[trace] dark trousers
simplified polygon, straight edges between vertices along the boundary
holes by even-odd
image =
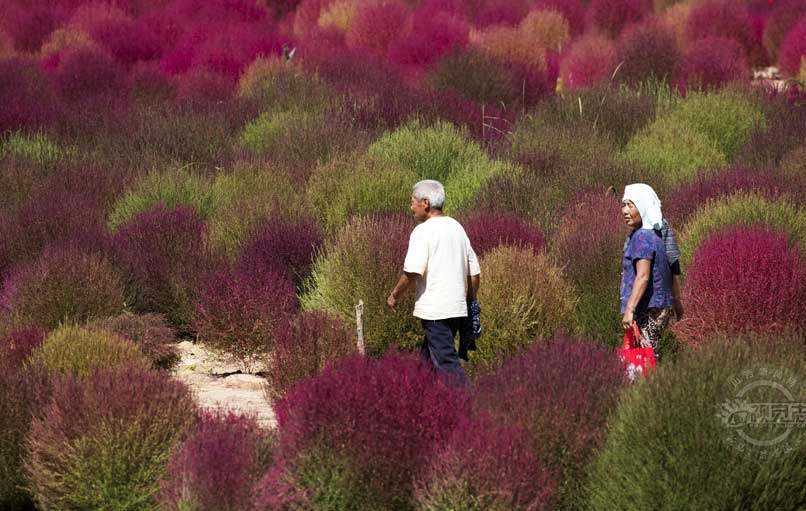
[[[436,371],[453,377],[461,385],[467,385],[466,373],[461,365],[458,354],[455,348],[455,336],[461,325],[463,318],[449,318],[437,320],[421,320],[425,332],[424,341],[421,349],[420,356],[424,363],[430,361]]]

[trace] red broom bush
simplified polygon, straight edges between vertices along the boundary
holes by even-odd
[[[692,41],[703,37],[722,37],[735,40],[741,45],[745,52],[746,57],[754,63],[750,58],[754,56],[761,50],[761,41],[754,37],[752,26],[746,6],[741,3],[730,0],[708,0],[698,4],[692,8],[687,20],[686,31],[688,39]]]
[[[492,509],[504,511],[553,509],[551,505],[555,483],[531,449],[532,440],[524,430],[516,427],[498,425],[494,420],[482,416],[474,419],[464,418],[459,422],[447,443],[436,452],[424,473],[415,483],[415,509],[427,511],[462,509]]]
[[[507,0],[485,0],[480,3],[473,20],[474,27],[483,28],[494,25],[504,25],[515,26],[526,16],[529,10],[529,2],[522,0],[509,1]]]
[[[403,2],[393,1],[375,4],[371,3],[359,5],[348,30],[345,35],[345,42],[350,47],[367,51],[379,57],[384,57],[387,53],[389,46],[396,38],[400,29],[406,22],[410,14],[409,10]]]
[[[98,370],[86,379],[64,378],[54,383],[51,401],[33,421],[26,445],[25,470],[37,506],[42,509],[98,508],[147,510],[156,507],[156,499],[170,453],[184,437],[195,420],[196,409],[191,393],[185,385],[172,379],[166,372],[123,367],[113,370]]]
[[[139,63],[133,67],[129,74],[128,81],[128,87],[130,91],[130,96],[135,103],[158,104],[168,102],[174,99],[177,93],[177,86],[176,82],[167,76],[164,72],[160,70],[158,64],[149,62],[150,63]]]
[[[61,97],[68,102],[81,102],[94,96],[109,98],[120,96],[125,87],[125,71],[105,53],[83,49],[69,51],[62,55],[58,66],[54,73],[54,80],[55,86]]]
[[[12,324],[23,326],[38,325],[53,328],[64,322],[82,322],[89,319],[120,313],[124,304],[124,293],[123,278],[107,259],[102,256],[69,249],[48,248],[33,262],[13,267],[3,284],[2,301]]]
[[[573,90],[586,88],[608,80],[616,68],[616,51],[613,42],[609,39],[596,34],[586,34],[572,43],[566,52],[562,54],[560,69],[563,87]]]
[[[104,330],[115,334],[134,343],[152,363],[154,368],[171,369],[180,359],[177,348],[173,345],[176,341],[176,333],[170,326],[164,316],[160,314],[151,313],[139,315],[128,312],[124,312],[118,315],[96,320],[86,326],[92,330]]]
[[[737,41],[728,38],[708,36],[693,41],[686,50],[676,74],[678,83],[684,91],[689,88],[696,89],[706,89],[719,88],[733,81],[747,78],[749,70],[744,50]]]
[[[755,192],[770,199],[777,199],[782,195],[790,193],[792,189],[791,184],[785,184],[778,176],[762,170],[743,168],[734,168],[725,171],[715,172],[706,171],[699,173],[694,180],[679,187],[670,193],[663,203],[663,212],[665,217],[669,219],[671,223],[682,227],[688,220],[691,214],[704,205],[709,200],[739,192]]]
[[[424,468],[438,446],[446,442],[461,418],[469,413],[468,396],[414,358],[397,354],[388,354],[379,360],[356,355],[328,367],[320,375],[302,382],[290,390],[275,408],[281,433],[278,453],[289,465],[300,484],[300,489],[307,490],[313,498],[330,495],[341,495],[345,505],[362,509],[389,509],[408,508],[411,504],[414,479]]]
[[[175,511],[190,509],[199,510],[241,511],[252,507],[253,487],[265,472],[271,460],[272,450],[272,435],[270,431],[261,430],[254,417],[241,415],[231,412],[202,411],[196,425],[191,431],[188,437],[174,452],[168,464],[166,478],[161,482],[158,500],[162,510]]]
[[[6,5],[4,14],[7,18],[5,26],[14,41],[14,46],[17,51],[29,53],[37,52],[49,34],[64,22],[67,17],[67,11],[60,6],[44,5]]]
[[[268,358],[266,394],[272,399],[277,399],[295,384],[304,379],[316,375],[327,365],[340,358],[356,351],[356,336],[352,326],[325,312],[315,310],[302,312],[291,319],[283,322],[277,330],[274,340],[274,347]]]
[[[618,80],[633,84],[638,84],[642,82],[663,81],[670,82],[681,58],[681,54],[673,32],[663,23],[655,20],[651,20],[626,30],[618,45],[616,61],[622,64],[616,76]]]
[[[0,133],[21,129],[33,129],[45,127],[56,117],[56,101],[52,88],[47,78],[35,60],[25,57],[13,57],[0,60],[0,101],[4,105],[0,112]]]
[[[588,22],[591,27],[600,31],[612,38],[617,37],[625,27],[641,20],[652,12],[652,5],[650,0],[592,0],[588,9]]]
[[[388,58],[395,64],[417,68],[427,66],[437,61],[443,55],[454,49],[464,47],[468,41],[468,26],[462,21],[446,13],[434,13],[425,12],[414,14],[407,27],[389,47]]]
[[[93,39],[110,53],[115,60],[128,68],[140,61],[149,61],[158,58],[162,51],[161,42],[158,38],[144,23],[135,20],[121,19],[119,20],[108,20],[97,24],[91,28],[90,33]]]
[[[193,70],[176,79],[177,89],[176,101],[181,107],[196,112],[202,113],[225,110],[233,98],[234,90],[232,80],[220,74],[203,70]]]
[[[188,208],[167,209],[159,205],[155,208],[139,214],[118,229],[111,240],[113,260],[126,273],[128,302],[137,312],[155,312],[165,314],[173,326],[183,332],[189,325],[201,276],[214,265],[208,251],[206,227],[195,211]]]
[[[300,286],[310,273],[314,256],[322,244],[322,231],[313,219],[304,217],[292,222],[282,218],[272,219],[256,230],[250,239],[246,242],[236,263],[236,270],[257,276],[267,272],[274,272],[287,276],[296,286]]]
[[[763,31],[763,43],[768,53],[771,62],[777,62],[779,49],[786,36],[798,21],[800,17],[806,13],[806,4],[797,0],[777,0],[773,5],[772,10],[766,20]]]
[[[697,345],[708,342],[718,334],[736,335],[748,332],[773,333],[790,328],[803,328],[801,311],[806,304],[806,265],[798,248],[790,245],[786,235],[760,227],[728,227],[712,235],[695,250],[686,278],[682,299],[686,307],[686,316],[672,327],[681,342]]]
[[[806,64],[806,15],[805,13],[787,34],[780,48],[778,61],[781,69],[784,73],[790,76],[799,76],[799,74]]]
[[[596,346],[586,339],[575,339],[558,336],[548,343],[533,346],[523,353],[511,358],[496,372],[478,377],[475,386],[475,402],[477,408],[487,413],[499,424],[523,428],[530,434],[533,453],[550,474],[550,480],[558,481],[558,500],[554,508],[572,508],[580,496],[578,492],[588,464],[606,438],[606,422],[617,403],[620,389],[625,380],[623,367],[610,349]]]
[[[560,12],[564,17],[568,21],[573,34],[579,34],[584,31],[585,25],[585,8],[579,0],[537,0],[534,5],[534,8],[539,9],[554,10]]]
[[[266,271],[255,274],[245,272],[219,271],[204,278],[200,289],[193,327],[201,341],[213,348],[236,356],[247,364],[251,363],[253,357],[271,350],[277,328],[294,313],[297,304],[294,286],[286,276],[280,273]]]
[[[18,329],[14,329],[5,333],[0,333],[0,357],[9,368],[20,368],[30,353],[44,341],[47,331],[39,326],[29,326]]]
[[[476,253],[480,257],[488,251],[500,245],[523,246],[531,247],[536,253],[544,249],[546,244],[544,238],[538,230],[526,222],[518,214],[502,211],[487,210],[485,211],[475,211],[466,215],[461,219],[466,232]]]

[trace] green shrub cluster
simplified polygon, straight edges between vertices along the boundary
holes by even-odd
[[[680,510],[685,509],[733,510],[802,509],[806,502],[806,488],[801,484],[806,468],[806,429],[784,424],[762,423],[754,427],[742,422],[749,418],[746,407],[756,403],[788,401],[781,389],[791,394],[791,403],[802,403],[806,398],[806,388],[800,382],[806,373],[806,361],[802,352],[803,338],[772,339],[761,336],[753,338],[725,338],[698,349],[681,353],[675,363],[658,368],[657,373],[631,388],[622,401],[610,426],[606,444],[592,468],[587,487],[589,510],[634,509]]]
[[[186,206],[195,209],[203,219],[208,218],[215,209],[216,201],[210,180],[193,172],[191,166],[180,166],[161,172],[152,171],[140,178],[136,183],[133,188],[119,198],[112,207],[107,219],[107,223],[110,229],[114,230],[140,213],[148,210],[159,203],[169,209],[181,206]]]
[[[45,134],[39,133],[28,134],[16,131],[7,135],[0,143],[0,158],[13,158],[27,160],[45,167],[52,165],[75,155],[76,151],[73,147],[62,147]]]
[[[566,279],[561,269],[552,263],[545,253],[535,254],[531,248],[500,246],[487,253],[480,262],[483,282],[479,289],[478,300],[482,307],[482,324],[484,331],[477,343],[478,350],[470,355],[470,369],[485,368],[496,365],[508,356],[533,343],[546,340],[557,331],[574,333],[578,331],[574,310],[577,302],[577,297],[572,284]]]
[[[802,252],[806,250],[806,210],[795,205],[786,198],[772,200],[755,193],[738,193],[733,195],[710,201],[691,216],[681,233],[679,240],[681,252],[680,263],[684,269],[691,260],[692,254],[699,245],[713,233],[727,226],[760,224],[782,229],[790,238],[792,242],[800,245]]]

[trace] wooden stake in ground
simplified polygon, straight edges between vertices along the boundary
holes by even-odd
[[[363,300],[359,300],[359,303],[355,306],[356,314],[357,336],[357,344],[358,352],[363,355],[365,354],[365,345],[363,325],[363,314],[364,304]]]

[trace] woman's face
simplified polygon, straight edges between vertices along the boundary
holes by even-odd
[[[622,212],[623,218],[627,226],[634,230],[639,228],[642,224],[642,220],[639,212],[635,205],[629,200],[624,200],[622,203]]]

